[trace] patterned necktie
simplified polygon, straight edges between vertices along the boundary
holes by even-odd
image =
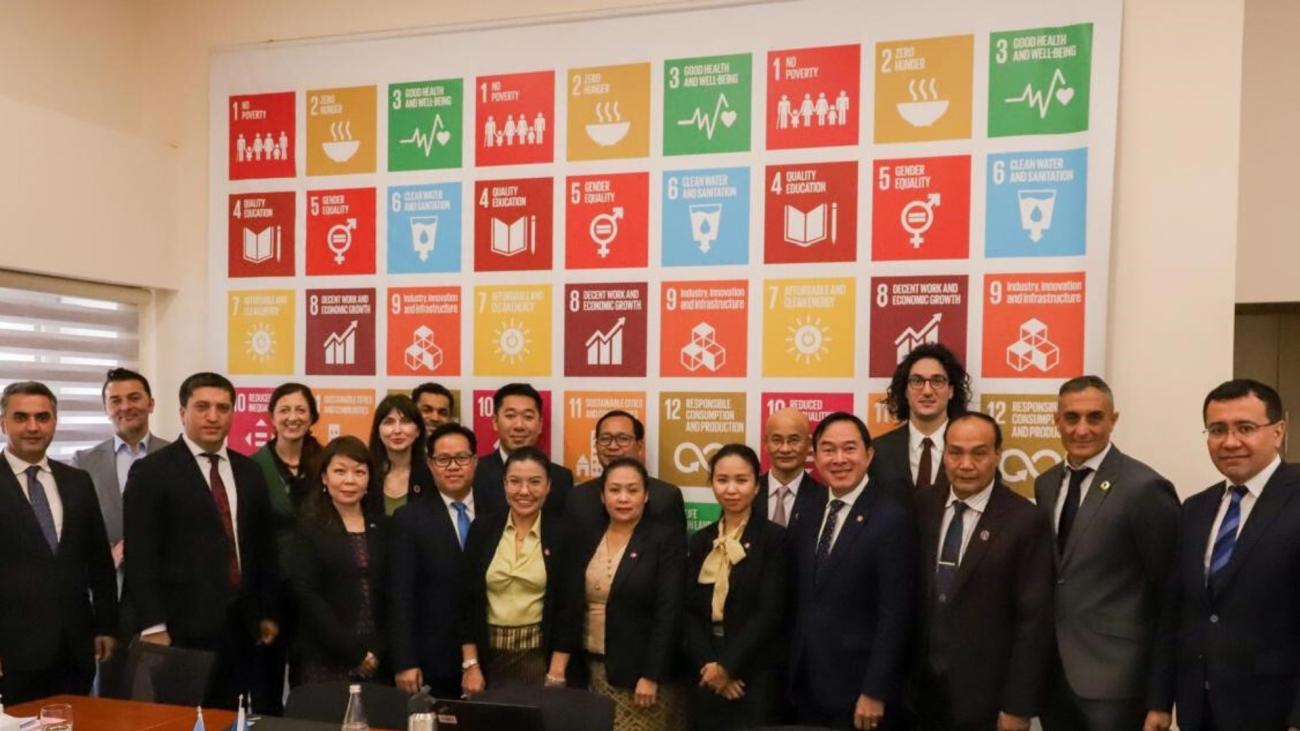
[[[915,486],[919,489],[930,487],[933,483],[932,449],[934,445],[933,440],[929,437],[924,437],[921,443],[921,453],[918,465],[918,473]]]
[[[455,501],[450,504],[456,513],[456,525],[458,541],[462,549],[464,548],[468,532],[470,528],[471,524],[467,511],[467,507],[462,501]]]
[[[43,486],[38,479],[40,468],[36,465],[31,465],[26,469],[27,483],[29,498],[34,514],[43,535],[51,551],[57,553],[58,543],[58,538],[51,507]]]
[[[940,603],[946,603],[953,587],[959,567],[964,530],[964,514],[969,506],[960,500],[952,504],[953,516],[947,528],[938,558],[935,583],[936,595]]]
[[[1225,512],[1214,541],[1209,570],[1209,583],[1212,590],[1216,588],[1216,581],[1230,561],[1239,531],[1241,514],[1240,503],[1247,491],[1246,486],[1234,485],[1229,488],[1230,501]]]
[[[231,508],[224,484],[218,468],[221,457],[215,453],[202,453],[204,457],[210,462],[209,480],[212,496],[216,505],[229,546],[228,579],[232,587],[238,588],[241,582],[241,574],[236,551],[236,538],[234,530]]]
[[[785,501],[790,491],[789,487],[783,484],[778,486],[775,497],[775,505],[771,521],[786,528],[788,521],[787,512],[785,506]]]
[[[1082,482],[1093,470],[1089,467],[1083,467],[1076,469],[1071,469],[1067,467],[1070,477],[1066,495],[1059,520],[1057,536],[1058,552],[1063,555],[1080,504],[1081,486]]]
[[[829,510],[822,533],[817,544],[816,555],[816,568],[819,570],[830,553],[838,520],[838,512],[845,507],[846,503],[838,499],[834,499],[829,504]]]

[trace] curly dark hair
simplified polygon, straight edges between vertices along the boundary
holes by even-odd
[[[930,358],[939,362],[947,375],[952,391],[951,398],[947,406],[947,413],[949,418],[966,412],[971,392],[970,376],[963,365],[947,347],[939,343],[925,343],[912,350],[894,371],[886,396],[886,404],[891,414],[901,423],[910,420],[910,410],[907,400],[908,380],[912,367],[920,360]]]

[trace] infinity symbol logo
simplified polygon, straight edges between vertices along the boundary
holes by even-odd
[[[1030,456],[1023,450],[1015,448],[1004,449],[999,467],[1004,479],[1007,483],[1016,483],[1035,478],[1043,472],[1061,461],[1061,456],[1052,449],[1041,449]],[[1017,463],[1014,472],[1010,467],[1013,456]],[[1042,469],[1037,468],[1041,463]]]
[[[709,443],[702,448],[692,442],[682,442],[675,448],[673,458],[676,469],[684,474],[691,474],[703,470],[707,470],[709,456],[721,448],[723,444],[717,443]],[[684,452],[690,453],[691,461],[689,465],[682,460]]]

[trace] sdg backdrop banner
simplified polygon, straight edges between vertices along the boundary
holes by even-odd
[[[1007,432],[1002,474],[1020,492],[1060,457],[1051,422],[1054,391],[1064,378],[1103,369],[1122,0],[1001,0],[993,4],[924,0],[904,8],[843,0],[795,0],[640,15],[427,31],[229,50],[213,54],[210,89],[210,356],[241,388],[234,447],[249,452],[268,440],[267,390],[286,380],[304,380],[327,397],[319,438],[367,432],[370,409],[384,394],[435,379],[470,400],[459,412],[466,424],[490,425],[492,389],[522,379],[548,394],[544,447],[584,479],[599,475],[591,429],[607,408],[631,409],[646,422],[648,468],[684,488],[694,528],[718,515],[706,478],[708,457],[724,443],[743,440],[758,448],[766,416],[783,407],[801,408],[815,420],[850,407],[879,432],[893,427],[880,401],[893,367],[920,343],[944,342],[963,358],[975,380],[971,406],[995,416]]]

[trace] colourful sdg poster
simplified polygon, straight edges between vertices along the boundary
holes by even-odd
[[[273,290],[240,290],[227,292],[228,329],[227,342],[227,371],[235,375],[258,374],[289,374],[294,372],[295,344],[294,290],[289,289]]]
[[[970,156],[949,156],[875,161],[874,166],[872,237],[872,260],[964,259],[969,256],[970,218]]]
[[[742,377],[746,375],[747,355],[748,283],[745,279],[723,281],[663,282],[662,287],[660,318],[660,375],[666,377]]]
[[[314,389],[320,412],[320,420],[312,429],[313,435],[323,443],[344,435],[354,436],[368,442],[373,414],[376,403],[376,393],[371,389]]]
[[[874,277],[871,281],[871,293],[869,377],[890,378],[898,364],[909,355],[914,348],[924,344],[941,343],[948,347],[962,363],[966,360],[968,296],[968,277],[964,275],[940,276]]]
[[[995,419],[1002,430],[1004,443],[999,469],[1003,482],[1028,499],[1034,496],[1034,479],[1064,458],[1061,447],[1059,434],[1053,421],[1058,399],[1054,395],[998,394],[982,394],[980,400],[980,410]]]
[[[830,163],[767,166],[765,176],[764,263],[855,262],[857,244],[858,162],[832,162]]]
[[[550,270],[552,266],[552,178],[545,178],[481,181],[475,182],[474,225],[474,271]]]
[[[270,400],[273,389],[269,387],[243,387],[237,386],[230,430],[227,442],[229,448],[245,455],[251,455],[272,440],[275,435],[269,410]]]
[[[376,87],[372,86],[311,90],[307,91],[307,122],[306,127],[307,149],[307,176],[331,175],[375,172],[377,152]]]
[[[660,393],[659,411],[658,478],[682,487],[708,487],[708,459],[722,446],[729,443],[745,443],[746,399],[745,393],[684,391]]]
[[[420,287],[389,288],[387,294],[387,374],[394,376],[456,376],[460,374],[461,338],[461,299],[460,288],[456,286]]]
[[[635,283],[569,284],[565,290],[565,318],[564,376],[607,376],[642,377],[646,375],[646,339],[648,303],[646,282]]]
[[[772,51],[767,55],[766,136],[768,149],[782,149],[850,145],[856,145],[859,139],[860,99],[860,45],[847,45]]]
[[[516,377],[549,376],[551,372],[551,330],[552,292],[550,284],[536,285],[479,286],[474,288],[474,375]]]
[[[648,199],[649,177],[646,172],[571,176],[566,179],[565,269],[642,268],[648,264]]]
[[[374,375],[376,342],[375,329],[375,289],[310,289],[305,292],[307,307],[305,350],[306,374],[311,375]]]
[[[663,176],[662,262],[664,266],[707,266],[745,264],[749,261],[749,206],[750,172],[748,167],[665,172]]]
[[[1090,84],[1093,26],[1090,22],[1071,26],[1035,28],[991,34],[989,49],[990,53],[988,113],[988,133],[990,137],[1032,134],[1070,133],[1087,130],[1089,126]]]
[[[473,403],[473,413],[471,427],[475,435],[480,455],[487,455],[499,450],[500,446],[494,423],[494,390],[475,390],[472,395]],[[549,390],[539,390],[543,405],[541,413],[541,429],[536,446],[549,456],[551,452],[551,405],[552,395]]]
[[[894,417],[887,406],[887,394],[883,392],[871,392],[866,395],[867,411],[865,418],[868,428],[873,440],[897,428],[901,425]]]
[[[875,142],[880,143],[909,142],[970,138],[972,123],[972,91],[973,35],[883,42],[876,45],[875,80]]]
[[[576,484],[601,476],[602,470],[596,450],[596,422],[605,414],[614,410],[625,411],[632,414],[644,423],[646,418],[646,393],[638,391],[569,391],[564,393],[563,427],[563,463],[572,469]]]
[[[480,166],[544,163],[553,161],[555,110],[555,75],[553,71],[533,72],[477,77],[475,92],[477,111],[474,121],[476,164]]]
[[[572,161],[637,157],[646,157],[649,153],[650,127],[650,63],[571,69],[568,73],[568,122],[567,139],[568,159]]]
[[[296,173],[295,156],[295,92],[274,93],[233,96],[229,97],[230,119],[228,151],[228,177],[232,180],[260,178],[294,177]]]
[[[372,188],[307,191],[306,244],[306,272],[309,276],[324,275],[371,274],[375,272],[376,250],[375,242],[376,190]]]
[[[1065,151],[1004,153],[989,155],[986,195],[987,204],[985,244],[987,257],[1075,256],[1086,252],[1087,192],[1087,149],[1079,148]]]
[[[1085,272],[990,274],[986,276],[983,313],[982,375],[986,378],[1047,378],[1059,380],[1081,375],[1084,362],[1084,330],[1086,283]]]
[[[282,192],[230,194],[228,206],[228,276],[232,278],[272,276],[293,276],[295,264],[295,192]]]
[[[774,414],[786,409],[796,409],[807,417],[809,421],[810,436],[822,419],[836,411],[853,412],[854,397],[852,393],[763,392],[761,398],[759,433],[765,433],[767,419]],[[759,450],[763,471],[769,469],[771,463],[767,447]],[[808,470],[815,471],[811,451],[805,464]]]
[[[751,53],[667,60],[664,66],[664,88],[663,148],[666,155],[701,154],[749,151],[751,130],[752,62]]]
[[[388,85],[388,166],[390,171],[399,171],[456,168],[461,167],[463,142],[463,82],[460,78],[434,81],[422,81]]]
[[[387,234],[388,238],[387,257],[389,273],[402,274],[445,272],[459,272],[461,267],[461,232],[461,182],[389,187],[388,192]]]
[[[798,378],[841,377],[850,378],[854,376],[855,280],[851,278],[830,278],[826,279],[770,279],[763,282],[764,311],[763,324],[763,377],[791,377]]]

